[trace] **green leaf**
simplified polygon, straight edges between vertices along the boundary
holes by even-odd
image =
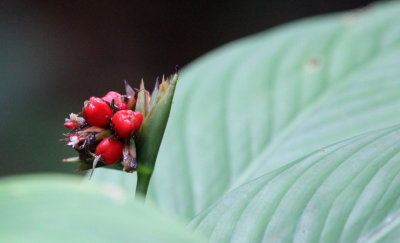
[[[250,180],[281,167],[310,152],[341,140],[366,132],[400,123],[400,24],[400,2],[395,2],[373,5],[357,11],[308,19],[234,42],[216,50],[194,62],[182,71],[173,106],[150,186],[149,195],[165,211],[189,219],[206,208],[225,193]]]
[[[210,242],[356,242],[398,242],[400,229],[400,125],[391,128],[369,133],[344,141],[314,152],[296,161],[256,179],[240,187],[226,195],[211,207],[193,220],[191,226],[210,237]]]
[[[79,178],[70,177],[59,175],[34,175],[36,176],[14,177],[0,180],[0,242],[7,242],[204,242],[199,236],[191,232],[179,223],[163,215],[157,210],[149,205],[145,206],[140,202],[135,202],[121,189],[111,184],[96,185],[89,185],[81,182]]]
[[[363,9],[350,12],[310,18],[230,43],[202,57],[182,70],[176,91],[170,117],[157,160],[148,195],[163,211],[190,220],[226,193],[251,180],[286,165],[304,155],[338,141],[370,131],[400,123],[400,57],[400,1],[370,5]],[[110,180],[129,188],[132,176],[120,173]],[[104,181],[113,176],[99,176],[95,180]]]

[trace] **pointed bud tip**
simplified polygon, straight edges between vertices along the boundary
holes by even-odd
[[[143,90],[145,90],[145,87],[143,77],[141,80],[140,87],[140,91]]]
[[[126,95],[129,96],[134,96],[135,94],[135,93],[134,89],[130,86],[126,80],[124,80],[125,90]]]
[[[159,76],[157,76],[155,84],[153,91],[153,92],[158,90],[159,88]]]

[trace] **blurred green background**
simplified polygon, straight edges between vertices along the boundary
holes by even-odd
[[[275,0],[271,1],[233,1],[117,1],[0,1],[0,97],[2,108],[0,123],[1,132],[0,147],[0,176],[23,173],[42,172],[61,172],[72,173],[76,166],[61,163],[62,158],[75,155],[74,151],[64,146],[60,140],[65,129],[63,125],[64,118],[71,112],[78,112],[84,100],[91,96],[102,96],[109,90],[123,91],[123,79],[136,86],[142,76],[151,86],[158,75],[173,73],[175,64],[183,66],[206,52],[232,40],[293,20],[303,17],[366,6],[370,1],[348,1],[344,0],[330,1],[309,0],[305,1]]]

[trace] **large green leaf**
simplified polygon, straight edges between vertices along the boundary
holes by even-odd
[[[287,164],[305,154],[335,142],[369,131],[400,123],[400,4],[399,1],[371,6],[358,11],[308,19],[231,43],[201,58],[182,71],[166,133],[159,154],[155,172],[150,187],[150,196],[164,210],[188,219],[199,213],[226,192],[250,180]]]
[[[135,202],[123,191],[117,187],[104,184],[102,187],[84,184],[77,178],[73,178],[60,175],[39,175],[41,176],[16,177],[0,180],[0,242],[7,242],[146,242],[203,242],[203,240],[180,224],[163,215],[153,207],[145,206],[139,202]]]
[[[374,5],[356,11],[312,18],[278,28],[231,43],[208,54],[191,64],[182,71],[175,96],[170,118],[158,157],[155,171],[150,185],[149,198],[155,201],[162,210],[189,220],[213,203],[225,193],[255,178],[281,167],[306,154],[335,142],[366,132],[400,123],[400,24],[400,1]],[[122,173],[111,174],[100,170],[94,179],[102,181],[110,179],[120,185],[133,188],[132,176]]]
[[[229,193],[207,210],[195,218],[191,225],[210,237],[211,242],[344,242],[399,242],[400,224],[400,125],[376,132],[372,132],[341,142],[317,151],[296,161],[258,178]]]

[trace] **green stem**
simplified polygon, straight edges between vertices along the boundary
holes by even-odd
[[[137,179],[136,192],[136,196],[140,195],[141,196],[145,198],[147,194],[148,188],[152,174],[153,169],[144,166],[140,166],[137,172]]]

